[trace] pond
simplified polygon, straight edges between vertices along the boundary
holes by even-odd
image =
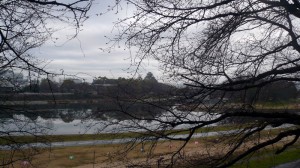
[[[0,111],[0,130],[3,134],[0,136],[5,136],[7,132],[14,135],[42,134],[53,135],[78,134],[89,134],[111,132],[144,131],[148,129],[156,130],[169,129],[177,129],[184,128],[191,125],[182,125],[175,128],[167,124],[162,124],[162,122],[172,122],[184,119],[185,120],[209,120],[218,116],[216,115],[208,115],[201,112],[186,112],[177,110],[174,105],[170,106],[160,106],[138,103],[131,103],[115,104],[111,102],[107,102],[97,105],[63,105],[52,107],[54,106],[36,106],[13,108],[6,108]]]

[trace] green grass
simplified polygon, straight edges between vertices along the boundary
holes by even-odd
[[[159,134],[159,132],[151,133],[143,132],[137,133],[139,132],[129,132],[125,133],[108,133],[92,134],[70,135],[52,135],[30,136],[4,136],[0,137],[0,145],[4,145],[21,143],[25,143],[46,142],[54,142],[73,141],[77,141],[98,140],[109,140],[127,138],[135,138],[149,136],[157,134]],[[216,131],[225,131],[235,129],[238,127],[231,125],[224,125],[222,126],[216,126],[212,127],[200,128],[195,131],[195,133],[204,133]],[[185,130],[173,130],[171,131],[166,131],[163,133],[168,133],[174,135],[184,134],[188,134],[189,132]]]
[[[6,136],[0,137],[0,145],[4,145],[20,143],[26,143],[45,142],[55,142],[74,141],[78,141],[97,140],[108,140],[124,138],[134,138],[142,135],[135,133],[119,133],[115,134],[111,133],[103,134],[105,133],[101,134],[91,134],[71,135],[49,135],[29,136]]]
[[[257,153],[249,159],[247,160],[241,161],[230,167],[231,168],[270,168],[275,166],[278,165],[294,161],[300,159],[300,146],[293,146],[293,148],[283,152],[283,153],[277,155],[273,153],[275,152],[270,150],[261,151]]]

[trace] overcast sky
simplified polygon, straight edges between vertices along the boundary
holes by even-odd
[[[129,73],[135,70],[135,67],[131,67],[130,52],[128,49],[124,51],[124,47],[114,49],[110,53],[102,51],[100,48],[106,48],[110,46],[105,44],[109,41],[105,36],[113,37],[113,22],[117,21],[118,18],[121,18],[132,13],[132,8],[125,6],[122,11],[117,14],[114,12],[110,12],[100,16],[95,15],[106,11],[109,3],[114,3],[114,1],[108,0],[101,0],[101,2],[95,3],[89,13],[90,17],[84,24],[81,31],[76,39],[68,41],[66,39],[75,33],[69,26],[55,33],[53,38],[60,38],[54,44],[53,40],[49,40],[46,44],[34,51],[34,55],[40,59],[47,60],[49,63],[46,68],[59,73],[63,71],[64,74],[78,75],[78,76],[83,77],[90,81],[95,77],[104,76],[111,78],[126,77],[132,77],[132,73]],[[158,64],[152,60],[146,60],[141,71],[143,78],[147,72],[150,71],[159,79],[161,75],[158,70]]]

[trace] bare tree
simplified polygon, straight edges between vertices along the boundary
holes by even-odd
[[[53,36],[54,32],[58,31],[57,24],[62,24],[65,26],[71,26],[74,30],[73,39],[77,34],[81,25],[88,17],[87,13],[92,4],[93,0],[75,0],[67,1],[45,0],[1,0],[0,3],[0,81],[0,87],[12,86],[15,88],[19,86],[15,79],[14,75],[7,75],[7,73],[15,74],[22,73],[27,73],[30,78],[33,74],[40,75],[48,75],[53,74],[43,67],[46,65],[37,57],[31,54],[31,50],[40,46],[48,40],[56,40]],[[9,94],[1,94],[0,107],[0,112],[2,117],[8,117],[12,119],[1,120],[1,127],[0,134],[1,144],[6,146],[1,146],[1,148],[7,149],[11,149],[11,155],[7,155],[0,164],[2,166],[4,166],[12,163],[19,159],[14,157],[14,153],[24,148],[25,141],[13,136],[17,135],[38,136],[48,131],[48,128],[40,125],[33,120],[12,115],[16,112],[19,113],[23,113],[27,111],[26,108],[15,108],[11,106],[6,106],[5,101]],[[24,152],[24,156],[29,158],[32,153],[28,152]]]
[[[1,15],[0,36],[1,70],[4,70],[8,68],[16,68],[39,72],[48,73],[43,68],[38,66],[38,60],[28,53],[29,50],[40,46],[47,40],[52,39],[52,34],[56,31],[55,24],[59,23],[68,25],[74,27],[74,38],[77,34],[81,23],[88,18],[87,13],[93,1],[85,0],[71,1],[68,3],[64,3],[56,1],[25,0],[20,1],[16,1],[1,1]]]
[[[180,105],[184,112],[179,112],[175,109],[164,109],[168,112],[163,116],[149,118],[131,115],[135,120],[146,121],[154,121],[159,124],[152,128],[133,121],[131,126],[150,132],[158,139],[180,140],[184,142],[177,152],[173,154],[172,158],[179,154],[180,150],[187,144],[198,129],[209,126],[222,123],[231,119],[247,119],[250,124],[242,124],[238,130],[230,133],[223,142],[226,141],[224,151],[210,160],[213,167],[227,167],[265,147],[277,144],[279,149],[275,153],[280,153],[297,141],[300,134],[299,124],[300,118],[299,114],[282,109],[275,111],[267,111],[257,106],[258,99],[260,91],[275,83],[284,81],[291,82],[299,81],[300,61],[300,42],[299,38],[300,4],[298,0],[242,0],[238,1],[230,0],[217,1],[213,0],[198,1],[192,0],[124,0],[135,7],[135,11],[132,17],[128,17],[118,22],[116,26],[121,32],[115,41],[126,40],[126,44],[129,48],[137,47],[136,57],[141,61],[147,58],[153,58],[161,62],[161,69],[172,78],[185,84],[189,89]],[[268,128],[278,127],[285,124],[291,124],[294,126],[268,138],[259,136]],[[189,133],[186,137],[173,137],[172,133],[162,130],[175,130],[182,126],[186,126]],[[122,1],[117,1],[116,7],[122,5]],[[204,113],[192,113],[196,109]],[[254,91],[255,95],[249,98],[249,94]],[[288,137],[287,141],[281,141]],[[238,97],[234,101],[233,97]]]

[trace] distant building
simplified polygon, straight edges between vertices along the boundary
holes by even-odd
[[[60,77],[59,82],[61,84],[65,81],[71,81],[75,83],[73,84],[80,84],[84,82],[80,79],[71,78],[61,79]]]
[[[69,79],[71,80],[76,84],[80,84],[84,82],[80,79]]]
[[[108,87],[117,86],[117,84],[94,84],[92,85],[99,87],[97,86],[102,87]]]

